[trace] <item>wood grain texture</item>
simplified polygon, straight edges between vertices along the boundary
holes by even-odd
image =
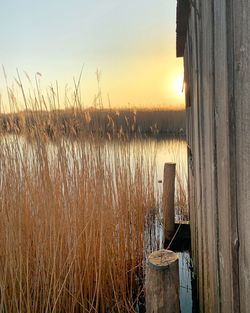
[[[177,254],[169,250],[160,250],[152,253],[148,258],[146,269],[146,313],[180,313],[179,292],[179,271],[178,258]]]
[[[215,64],[215,117],[217,154],[216,158],[217,166],[217,191],[218,219],[216,224],[218,232],[218,236],[217,240],[218,248],[219,280],[220,308],[221,312],[233,312],[233,290],[232,267],[231,238],[231,218],[230,183],[230,160],[229,147],[230,143],[229,132],[229,117],[228,94],[228,84],[227,51],[227,30],[226,7],[226,2],[224,1],[214,1],[214,12],[215,34],[214,48],[215,58],[214,56]]]
[[[250,70],[250,3],[246,0],[235,1],[231,0],[217,0],[201,1],[197,0],[193,2],[189,20],[184,57],[185,79],[187,86],[186,98],[188,102],[187,111],[187,120],[189,191],[193,255],[198,281],[201,312],[229,312],[234,313],[249,312],[250,300],[248,293],[250,289],[250,176]]]
[[[244,313],[249,312],[250,304],[249,289],[250,291],[250,202],[250,135],[250,108],[249,104],[250,94],[250,10],[250,2],[246,0],[233,1],[234,23],[234,74],[235,103],[236,149],[236,161],[237,175],[236,179],[237,203],[239,239],[239,268],[240,300],[240,312]]]

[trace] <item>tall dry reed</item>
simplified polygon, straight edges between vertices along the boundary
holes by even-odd
[[[0,312],[22,313],[102,312],[134,312],[137,298],[142,290],[141,282],[143,273],[145,222],[145,217],[150,210],[157,207],[155,185],[155,167],[148,156],[144,144],[120,142],[126,138],[121,131],[116,140],[103,140],[91,133],[76,141],[70,136],[57,136],[57,130],[62,125],[74,133],[78,124],[78,117],[74,112],[82,112],[79,90],[79,83],[76,84],[72,105],[74,105],[73,122],[57,123],[58,114],[52,115],[50,110],[56,110],[60,100],[57,90],[52,88],[45,96],[40,87],[38,74],[34,89],[27,92],[24,88],[18,72],[16,82],[23,100],[25,110],[29,113],[29,124],[27,128],[32,135],[21,132],[26,136],[19,135],[19,127],[27,122],[24,115],[19,113],[20,120],[10,119],[10,125],[4,122],[4,126],[14,127],[12,134],[0,134]],[[9,103],[13,110],[18,110],[19,102],[14,90],[9,87],[6,81]],[[98,92],[96,108],[101,108],[101,93]],[[110,114],[111,131],[116,131],[112,122],[113,118]]]
[[[145,161],[143,147],[139,156],[130,144],[110,150],[107,144],[96,140],[74,143],[68,140],[62,140],[54,145],[38,138],[31,143],[22,138],[10,136],[1,138],[0,145],[0,305],[0,312],[133,312],[137,294],[140,289],[138,283],[143,265],[144,237],[144,221],[147,211],[156,205],[154,197],[154,176],[150,164]]]

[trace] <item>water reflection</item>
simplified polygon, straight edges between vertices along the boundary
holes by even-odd
[[[117,157],[121,158],[122,154],[121,151],[129,152],[130,160],[128,165],[134,167],[139,155],[141,158],[141,163],[146,165],[150,164],[153,170],[153,174],[155,179],[155,188],[157,191],[158,198],[161,199],[164,163],[168,162],[172,163],[176,163],[176,175],[181,179],[184,189],[187,190],[187,148],[186,141],[179,139],[147,139],[135,139],[122,142],[117,140],[107,141],[109,140],[96,141],[94,148],[99,150],[99,153],[108,155],[108,161],[112,164]],[[93,141],[84,140],[72,141],[63,137],[59,143],[48,141],[46,145],[48,153],[48,158],[50,163],[56,162],[61,148],[67,153],[68,165],[69,170],[72,168],[74,161],[81,161],[82,150],[89,154],[93,148]],[[17,149],[20,155],[20,159],[25,156],[32,163],[36,157],[36,154],[39,148],[39,141],[32,140],[32,141],[23,136],[13,135],[7,135],[0,138],[0,144],[11,146],[15,152]],[[178,192],[178,184],[175,185]],[[107,157],[104,161],[107,162]]]
[[[191,260],[190,257],[190,253],[189,251],[185,251],[183,252],[179,252],[177,253],[179,258],[179,267],[180,287],[180,300],[181,312],[184,313],[193,313],[192,309],[193,305],[192,300],[192,284],[191,286],[192,278],[192,272],[190,268],[190,264]]]

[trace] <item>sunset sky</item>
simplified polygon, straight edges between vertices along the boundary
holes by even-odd
[[[77,77],[83,65],[82,93],[85,106],[91,106],[97,90],[96,73],[97,68],[101,71],[101,86],[105,105],[109,94],[112,106],[174,106],[183,104],[183,94],[181,94],[182,78],[182,59],[175,59],[175,0],[70,0],[45,0],[41,1],[27,0],[3,1],[1,6],[0,19],[1,57],[1,64],[5,67],[9,81],[14,80],[16,68],[21,72],[26,71],[32,77],[38,72],[42,73],[42,84],[46,86],[57,80],[61,87],[68,83],[73,86],[73,77]],[[0,89],[4,88],[3,74],[1,73]]]

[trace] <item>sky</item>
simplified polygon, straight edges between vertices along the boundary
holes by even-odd
[[[73,77],[77,78],[82,68],[81,92],[83,101],[86,106],[91,106],[97,91],[96,70],[100,71],[101,75],[100,85],[105,106],[110,98],[111,106],[117,107],[128,106],[147,107],[170,106],[174,107],[183,105],[184,99],[182,91],[183,77],[182,79],[183,68],[182,59],[175,58],[175,16],[176,0],[170,0],[45,0],[41,1],[29,0],[9,0],[1,3],[0,22],[0,30],[1,46],[0,61],[7,73],[8,81],[14,81],[17,67],[23,80],[27,79],[23,73],[27,72],[33,78],[37,72],[41,73],[41,85],[46,87],[58,80],[62,91],[67,83],[73,90]],[[5,85],[4,74],[0,73],[0,88],[2,93]]]

